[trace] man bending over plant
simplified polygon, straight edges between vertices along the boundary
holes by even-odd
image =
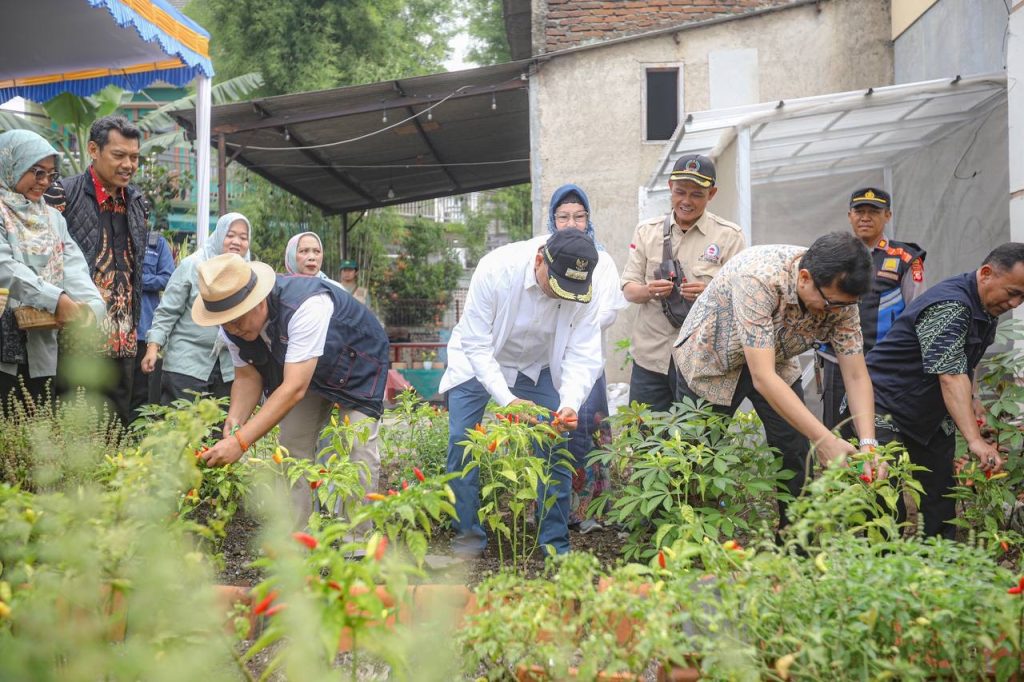
[[[388,365],[388,341],[383,327],[366,307],[323,278],[275,274],[270,265],[246,261],[236,254],[223,254],[198,265],[199,296],[192,307],[192,319],[201,326],[219,325],[236,369],[223,439],[201,455],[208,465],[219,466],[237,461],[251,444],[280,423],[280,442],[295,459],[315,460],[319,435],[330,417],[334,403],[339,404],[341,417],[354,424],[363,420],[370,425],[367,437],[354,442],[349,459],[367,466],[370,477],[362,482],[367,492],[376,492],[379,464],[377,437]],[[304,525],[312,509],[311,486],[300,482],[291,489],[297,524]],[[263,393],[268,395],[257,415],[249,419]]]
[[[500,247],[482,258],[472,278],[464,312],[448,344],[448,366],[438,390],[448,393],[450,431],[447,466],[448,473],[462,472],[465,466],[463,445],[467,430],[481,422],[488,400],[493,399],[499,406],[536,404],[558,413],[559,424],[571,424],[603,368],[598,306],[591,304],[593,275],[599,258],[594,242],[583,231],[565,230],[551,235]],[[480,555],[488,540],[478,518],[480,504],[479,469],[475,468],[450,482],[456,496],[455,553],[466,556]],[[553,466],[554,489],[538,493],[556,498],[551,507],[541,502],[539,545],[551,545],[558,554],[569,551],[568,527],[572,471],[569,467]]]
[[[978,458],[981,471],[994,474],[1003,467],[1003,459],[996,447],[982,437],[977,419],[986,414],[973,390],[973,375],[986,349],[993,343],[999,316],[1024,303],[1024,243],[1010,242],[995,248],[978,269],[943,280],[914,301],[894,323],[890,333],[866,356],[880,417],[876,425],[881,441],[901,440],[914,463],[928,468],[915,474],[924,490],[920,505],[925,535],[955,536],[955,500],[949,496],[954,486],[955,429],[962,433],[971,456]]]
[[[853,234],[834,232],[818,238],[809,248],[785,245],[766,245],[747,248],[731,259],[695,303],[681,329],[672,355],[677,374],[676,401],[702,399],[711,403],[716,411],[730,415],[749,397],[764,426],[768,444],[781,452],[784,468],[795,474],[787,483],[792,496],[799,496],[806,479],[810,442],[822,466],[843,459],[857,449],[834,434],[808,410],[803,401],[800,364],[795,358],[821,340],[832,345],[848,391],[862,450],[875,446],[873,392],[862,352],[862,338],[858,309],[859,297],[869,290],[872,272],[871,257],[864,246]],[[786,505],[780,502],[780,525],[787,524]]]

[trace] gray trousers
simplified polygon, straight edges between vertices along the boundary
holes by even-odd
[[[291,457],[315,462],[319,453],[318,445],[321,432],[330,420],[333,403],[308,390],[306,396],[281,420],[279,443],[287,449]],[[380,465],[378,446],[379,420],[353,409],[342,406],[339,411],[339,416],[342,420],[347,414],[352,425],[368,419],[370,428],[366,441],[356,441],[348,455],[352,462],[365,464],[369,472],[369,478],[361,470],[360,479],[367,493],[377,491]],[[291,500],[297,527],[304,527],[310,515],[314,510],[313,496],[307,481],[299,479],[291,489]],[[344,507],[351,508],[347,502]]]

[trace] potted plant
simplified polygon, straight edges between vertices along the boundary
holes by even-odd
[[[432,350],[426,350],[422,352],[421,357],[423,369],[429,370],[433,368],[433,364],[437,357],[436,351]]]

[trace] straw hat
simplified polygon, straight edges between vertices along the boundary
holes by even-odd
[[[276,282],[276,275],[272,267],[264,263],[244,261],[238,254],[228,253],[208,259],[197,266],[199,294],[192,307],[192,321],[201,326],[214,326],[224,324],[240,317],[254,308],[270,293]]]

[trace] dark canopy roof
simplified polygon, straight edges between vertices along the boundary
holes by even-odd
[[[214,107],[210,124],[214,145],[223,132],[228,155],[278,186],[331,214],[335,214],[530,182],[528,89],[529,61],[521,61],[479,68],[314,92],[286,95]],[[194,111],[177,111],[173,116],[190,131],[195,131]]]

